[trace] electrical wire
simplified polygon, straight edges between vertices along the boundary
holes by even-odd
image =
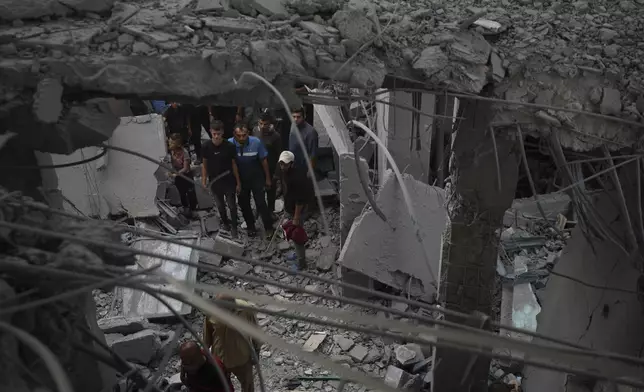
[[[264,268],[276,270],[294,276],[301,276],[328,284],[335,285],[345,288],[350,289],[391,301],[396,301],[432,311],[443,313],[450,316],[465,319],[472,319],[472,316],[422,302],[389,294],[340,281],[305,272],[295,272],[288,268],[241,256],[236,256],[195,245],[182,242],[176,239],[158,235],[134,228],[125,228],[126,231],[167,242],[189,247],[200,252],[217,255],[260,266]],[[503,325],[494,322],[490,324],[495,327],[524,334],[555,343],[582,349],[588,348],[568,341],[557,339],[535,332]],[[199,268],[212,272],[232,275],[239,278],[252,280],[261,279],[241,275],[237,276],[232,272],[208,265],[199,265]],[[328,298],[368,308],[373,308],[372,304],[363,301],[342,297],[331,296]],[[105,242],[82,239],[66,234],[63,239],[74,240],[100,246],[105,246]],[[424,318],[420,316],[406,314],[402,311],[399,315],[425,322],[433,322],[433,319]],[[48,209],[36,203],[28,202],[28,206],[41,209]],[[320,296],[320,294],[313,291],[303,290],[305,294]],[[294,286],[284,285],[283,287],[292,290],[302,290]],[[49,232],[43,231],[44,235],[53,235]],[[393,310],[382,308],[386,311],[397,313]],[[75,215],[70,216],[76,219],[83,219]],[[121,250],[127,249],[132,252],[132,248],[125,248]],[[259,283],[267,283],[263,279]],[[55,213],[59,213],[58,209],[53,211]],[[268,282],[272,285],[278,282]]]
[[[285,288],[294,291],[354,304],[376,310],[384,311],[411,319],[416,319],[430,324],[454,328],[481,335],[485,335],[497,338],[497,335],[474,328],[463,325],[411,314],[371,304],[361,301],[346,298],[336,297],[325,293],[321,293],[283,284],[283,283],[241,274],[209,266],[202,266],[209,270],[214,270],[219,273],[253,281]],[[48,233],[44,231],[48,235],[55,237],[61,237],[71,241],[86,242],[118,250],[125,248],[131,251],[131,249],[126,247],[112,244],[103,244],[99,241],[86,239],[58,233]],[[616,354],[606,353],[600,353],[580,347],[580,352],[584,352],[589,355],[602,355],[622,360],[633,361],[644,364],[644,360]],[[199,267],[199,263],[193,263],[177,258],[144,251],[136,251],[137,254],[144,255],[157,258],[161,258],[183,264]],[[536,336],[541,337],[547,340],[553,341],[554,339],[542,335],[531,333]],[[516,329],[519,333],[530,334],[531,331]],[[504,329],[511,330],[515,328],[508,326],[500,326]],[[7,226],[7,223],[0,222],[0,226]],[[563,345],[571,345],[568,343],[563,341]],[[21,229],[18,227],[11,227],[11,223],[10,228]],[[501,338],[510,341],[512,340],[508,338]],[[31,231],[37,230],[43,231],[39,229],[32,229]],[[400,300],[404,298],[397,298]]]

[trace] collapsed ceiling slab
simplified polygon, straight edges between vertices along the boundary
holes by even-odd
[[[560,88],[549,102],[566,105],[641,121],[644,105],[642,75],[644,50],[635,40],[642,32],[641,18],[644,10],[631,1],[565,4],[541,2],[530,5],[507,2],[487,9],[477,8],[474,1],[455,4],[429,4],[422,8],[414,1],[387,2],[290,0],[283,3],[266,0],[228,2],[176,0],[158,1],[58,0],[39,1],[7,0],[0,5],[0,18],[8,23],[0,26],[0,116],[2,129],[29,129],[58,138],[54,143],[41,143],[35,148],[59,152],[88,145],[73,140],[81,129],[70,132],[66,123],[98,122],[96,108],[86,109],[87,96],[162,98],[233,105],[274,106],[279,104],[272,91],[255,80],[238,81],[243,71],[255,71],[284,91],[291,89],[293,80],[331,80],[365,88],[381,86],[386,75],[420,81],[422,85],[478,94],[486,83],[495,82],[498,97],[517,97],[526,102],[539,102],[550,85],[570,84],[566,89]],[[603,120],[580,120],[584,116],[572,116],[571,126],[628,144],[635,140],[631,129]],[[55,115],[56,83],[40,83],[44,79],[57,80],[63,88],[61,113]],[[598,90],[574,87],[583,74],[592,74]],[[37,89],[49,89],[41,96],[53,105],[49,111],[33,105]],[[502,120],[513,122],[523,115],[505,106]],[[552,117],[563,122],[557,111],[542,111],[540,118],[547,122]],[[91,129],[92,142],[105,137],[105,129]],[[480,14],[500,24],[473,23]],[[524,112],[532,122],[538,110],[530,108]],[[600,142],[596,139],[579,149],[590,149]],[[32,111],[38,116],[18,122]],[[102,123],[117,126],[105,116]]]

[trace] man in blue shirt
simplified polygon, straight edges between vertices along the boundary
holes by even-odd
[[[306,120],[304,110],[300,108],[292,111],[292,115],[303,141],[314,169],[315,167],[316,158],[318,149],[319,139],[317,131]],[[295,156],[295,165],[301,168],[306,168],[307,166],[306,159],[297,138],[295,132],[291,132],[289,136],[288,150],[292,152]]]
[[[267,160],[268,153],[264,145],[257,137],[249,136],[249,127],[244,124],[239,124],[235,126],[234,137],[228,140],[235,145],[236,153],[236,161],[241,182],[241,189],[238,196],[239,205],[242,210],[243,217],[247,224],[247,231],[249,236],[256,236],[255,220],[250,202],[251,192],[258,211],[261,217],[267,235],[272,237],[273,231],[273,225],[271,213],[268,210],[265,197],[265,189],[272,187],[271,177]]]

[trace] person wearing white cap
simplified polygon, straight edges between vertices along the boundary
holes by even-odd
[[[302,227],[307,207],[313,198],[314,194],[313,187],[310,179],[307,175],[306,168],[299,167],[295,161],[295,155],[290,151],[283,151],[280,155],[278,160],[280,168],[279,172],[281,189],[284,199],[284,206],[287,213],[293,217],[291,221],[293,225]],[[305,250],[304,244],[299,244],[295,243],[295,248],[298,258],[299,267],[302,269],[306,267]]]

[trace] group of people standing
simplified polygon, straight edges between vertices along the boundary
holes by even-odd
[[[303,216],[309,209],[314,196],[311,177],[307,175],[307,164],[305,155],[294,131],[288,135],[288,147],[284,149],[282,136],[274,125],[273,115],[263,112],[254,128],[243,120],[244,109],[239,107],[233,112],[215,111],[205,106],[190,106],[173,103],[164,113],[172,165],[182,176],[175,175],[175,184],[180,192],[183,206],[192,212],[198,207],[194,185],[191,181],[190,156],[182,141],[187,141],[194,146],[197,162],[201,164],[202,185],[211,192],[214,197],[222,224],[222,228],[234,237],[238,236],[238,203],[247,226],[248,236],[257,235],[256,219],[251,206],[251,196],[268,237],[273,235],[275,203],[279,190],[283,194],[286,212],[292,216],[292,223],[297,226],[301,225]],[[292,115],[312,164],[314,168],[318,147],[318,133],[308,122],[303,109],[294,109]],[[211,139],[201,143],[201,127],[209,129]]]

